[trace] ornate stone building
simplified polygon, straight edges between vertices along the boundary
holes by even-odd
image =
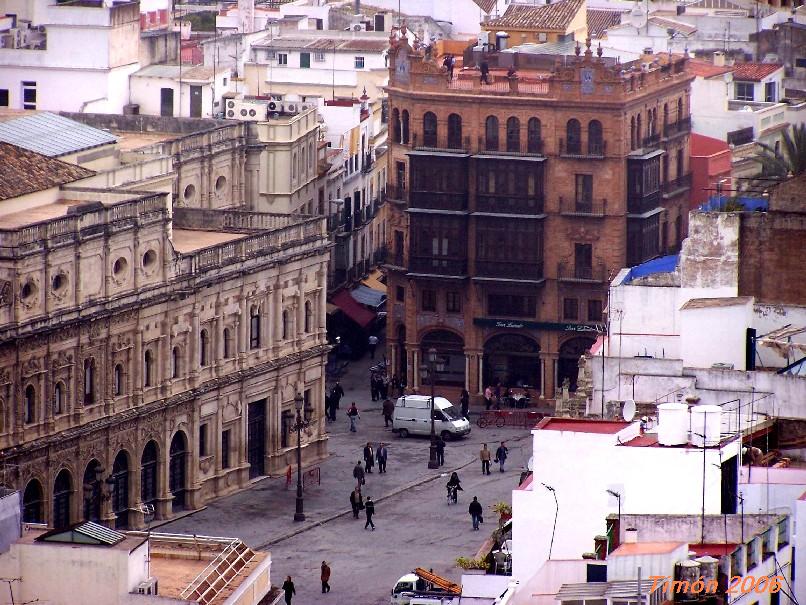
[[[415,388],[428,383],[420,368],[427,350],[436,347],[445,366],[436,379],[444,393],[456,395],[463,386],[478,398],[490,382],[528,385],[532,395],[551,399],[565,379],[574,387],[580,356],[604,329],[608,280],[620,269],[677,249],[686,233],[689,174],[689,76],[684,57],[646,55],[633,64],[623,64],[578,44],[575,56],[466,50],[463,68],[451,80],[439,61],[393,37],[390,54],[389,253],[387,258],[390,303],[387,340],[394,371]],[[478,66],[489,68],[484,83]]]
[[[309,425],[303,434],[303,456],[308,461],[326,454],[323,414],[326,298],[328,249],[325,220],[234,210],[172,208],[170,194],[89,188],[83,185],[93,172],[0,142],[0,464],[5,482],[23,493],[24,520],[60,527],[87,517],[117,527],[141,527],[148,505],[160,520],[247,485],[251,477],[284,471],[292,460],[296,440],[289,429],[294,417],[294,398],[301,395]]]

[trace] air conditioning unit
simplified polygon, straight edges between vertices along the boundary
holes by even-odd
[[[289,114],[295,114],[299,113],[301,104],[292,102],[290,103],[284,103],[284,113]]]
[[[225,116],[229,119],[234,119],[242,121],[265,121],[267,114],[267,104],[263,102],[248,101],[244,100],[231,99],[226,102],[225,109]]]
[[[270,101],[267,106],[268,106],[268,111],[271,113],[283,112],[283,105],[281,102],[275,101]]]
[[[156,577],[152,577],[147,580],[142,582],[138,585],[136,590],[136,594],[151,595],[158,595],[158,581]]]
[[[357,23],[349,27],[350,31],[356,32],[367,31],[367,27],[365,23]]]
[[[310,103],[303,103],[298,105],[299,112],[303,113],[309,110],[314,107],[315,107],[315,105]]]

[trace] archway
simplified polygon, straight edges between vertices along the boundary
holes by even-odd
[[[22,520],[26,523],[44,523],[44,502],[42,485],[37,479],[33,479],[28,482],[25,488],[23,496],[23,515]]]
[[[66,469],[62,469],[57,476],[54,483],[53,500],[53,527],[57,529],[65,528],[70,525],[72,489],[72,478],[70,472]]]
[[[483,372],[484,386],[493,385],[500,381],[503,386],[522,386],[539,391],[541,383],[539,354],[540,348],[537,342],[530,337],[520,334],[506,333],[493,336],[484,344]]]
[[[156,442],[152,440],[146,444],[141,457],[141,489],[140,500],[145,504],[155,505],[158,493],[158,448]]]
[[[432,330],[424,335],[421,340],[420,363],[426,366],[428,358],[428,352],[431,347],[435,348],[442,367],[436,374],[435,384],[460,386],[465,387],[465,365],[464,342],[462,337],[447,330]],[[422,372],[422,385],[431,384],[426,372]]]
[[[112,511],[116,516],[115,523],[115,527],[119,529],[128,527],[129,523],[128,513],[129,509],[129,460],[128,453],[124,451],[120,451],[114,460],[111,478],[112,494],[111,492]]]
[[[99,461],[93,458],[87,465],[83,478],[83,498],[84,496],[83,519],[90,521],[99,522],[101,518],[102,490],[102,477],[103,470]]]
[[[576,391],[577,385],[578,367],[579,359],[583,353],[591,348],[596,340],[588,337],[575,337],[566,341],[560,346],[558,364],[558,385],[555,386],[560,389],[565,379],[569,380],[569,391]]]
[[[169,475],[169,488],[173,495],[172,508],[173,512],[184,510],[186,503],[186,497],[187,451],[187,440],[184,432],[178,431],[174,436],[170,445],[169,456],[170,454]]]

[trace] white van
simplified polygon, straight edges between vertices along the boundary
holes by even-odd
[[[431,435],[431,420],[430,416],[431,404],[431,397],[423,395],[410,395],[401,397],[396,402],[393,419],[393,430],[403,437],[410,435]],[[446,399],[442,397],[434,397],[434,424],[436,434],[441,435],[445,440],[462,437],[470,433],[471,429],[469,421],[461,416],[460,412]]]

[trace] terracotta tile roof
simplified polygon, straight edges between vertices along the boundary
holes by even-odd
[[[750,81],[759,82],[784,66],[782,64],[772,63],[738,63],[733,66],[732,70],[734,75],[734,80]]]
[[[596,9],[587,9],[587,23],[588,35],[594,39],[602,37],[606,30],[616,25],[620,25],[622,12],[620,11]]]
[[[689,36],[696,32],[697,28],[686,23],[661,17],[650,16],[648,20],[651,23],[667,30],[671,29],[685,36]]]
[[[484,13],[490,14],[495,8],[497,4],[497,0],[473,0],[479,7]]]
[[[485,29],[521,29],[542,30],[565,31],[586,0],[561,0],[552,4],[534,5],[510,4],[503,16],[497,19],[491,20],[485,24]]]
[[[0,142],[0,201],[40,191],[88,177],[96,172],[33,152],[8,143]]]
[[[729,73],[734,69],[730,66],[715,66],[712,62],[699,59],[690,59],[688,62],[687,70],[697,76],[705,78],[709,78]]]

